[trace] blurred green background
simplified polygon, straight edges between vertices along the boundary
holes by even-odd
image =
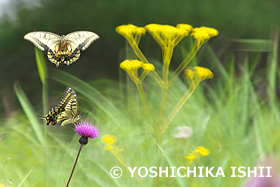
[[[34,45],[22,38],[25,34],[32,31],[48,31],[56,33],[60,35],[69,33],[73,31],[86,30],[96,32],[101,38],[92,44],[86,51],[83,51],[80,59],[69,67],[62,65],[59,68],[72,74],[88,82],[99,79],[108,78],[116,80],[118,78],[119,62],[124,59],[119,55],[125,45],[124,39],[115,32],[115,27],[119,25],[131,23],[138,26],[143,26],[150,23],[154,23],[175,25],[179,23],[187,23],[197,27],[202,25],[216,28],[220,32],[219,36],[210,41],[213,45],[216,54],[221,60],[226,52],[235,52],[235,46],[231,41],[232,38],[244,38],[265,39],[269,38],[269,34],[273,25],[280,25],[279,14],[280,1],[274,0],[263,1],[259,0],[229,0],[231,1],[217,0],[212,1],[206,0],[193,1],[189,0],[163,0],[159,1],[143,0],[130,1],[126,0],[105,0],[101,1],[85,0],[78,1],[70,0],[66,1],[62,0],[12,0],[2,1],[1,10],[2,15],[0,25],[0,74],[1,80],[0,87],[2,100],[0,109],[2,115],[9,116],[11,112],[16,110],[19,106],[13,91],[13,85],[15,81],[19,81],[29,97],[32,103],[39,103],[41,100],[41,90],[39,77],[35,61],[34,50]],[[156,45],[149,35],[140,42],[140,46],[144,43],[144,45]],[[143,47],[143,51],[146,56],[153,54],[152,48]],[[55,67],[54,64],[47,63],[50,74]],[[54,90],[58,85],[53,85],[50,82],[50,88]],[[158,55],[160,57],[160,51],[156,47]],[[64,90],[63,86],[58,90]]]
[[[112,133],[118,137],[119,145],[124,148],[123,155],[128,162],[137,165],[151,165],[158,162],[157,157],[149,157],[154,154],[155,146],[142,125],[149,125],[149,119],[143,115],[144,109],[136,92],[134,84],[125,78],[125,72],[119,68],[120,62],[133,54],[123,37],[114,32],[117,26],[131,23],[138,26],[144,26],[150,23],[168,24],[175,26],[180,23],[190,24],[195,27],[206,26],[219,30],[219,35],[209,40],[199,51],[190,65],[199,65],[209,68],[215,75],[212,80],[203,81],[202,85],[185,105],[163,137],[164,165],[172,165],[168,160],[173,161],[178,167],[186,164],[185,156],[196,146],[206,146],[211,152],[211,156],[198,160],[195,164],[207,166],[255,165],[261,159],[268,155],[280,155],[279,140],[280,129],[279,124],[279,78],[278,41],[279,13],[280,1],[272,0],[264,1],[258,0],[236,1],[210,0],[163,0],[159,1],[143,0],[130,1],[126,0],[105,0],[101,1],[85,0],[78,1],[70,0],[0,0],[0,92],[1,96],[0,113],[1,126],[0,149],[4,153],[0,165],[0,171],[6,170],[0,177],[0,183],[8,184],[7,180],[12,179],[15,185],[21,184],[39,186],[51,184],[65,184],[76,154],[78,144],[71,125],[64,127],[57,126],[51,127],[44,125],[46,121],[36,118],[47,114],[42,111],[42,98],[49,96],[49,102],[45,102],[45,108],[55,106],[67,86],[74,88],[79,96],[80,112],[84,119],[93,120],[101,130],[101,135]],[[59,70],[45,57],[49,75],[49,93],[42,93],[42,87],[36,63],[33,44],[23,39],[24,35],[33,31],[48,31],[61,35],[84,30],[92,31],[101,36],[86,51],[82,51],[80,59],[69,66],[60,65]],[[90,184],[105,186],[128,184],[133,187],[138,181],[128,180],[128,172],[122,180],[113,180],[109,175],[109,170],[113,165],[120,164],[114,157],[104,150],[99,138],[95,143],[90,143],[82,153],[83,159],[79,160],[77,171],[74,176],[73,186],[84,186]],[[148,33],[141,39],[139,46],[149,61],[160,67],[161,49]],[[236,186],[244,184],[245,178],[227,178],[214,179],[202,178],[186,180],[190,186]],[[182,76],[169,91],[167,108],[169,112],[188,88],[186,81]],[[158,109],[160,88],[152,83],[148,76],[144,84],[144,89],[156,114]],[[186,57],[191,37],[187,37],[175,48],[171,65],[171,71]],[[190,139],[180,140],[173,138],[174,128],[183,125],[191,126],[194,133]],[[154,179],[144,179],[146,186],[152,186]],[[167,179],[160,182],[165,186],[171,182]],[[182,184],[179,178],[173,185]],[[13,87],[18,82],[16,88],[18,99]]]

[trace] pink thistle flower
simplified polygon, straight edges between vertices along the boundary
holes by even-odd
[[[100,130],[96,127],[98,126],[93,125],[93,123],[88,121],[78,121],[80,122],[76,123],[74,131],[81,136],[80,140],[79,141],[81,144],[86,145],[88,142],[88,138],[94,139],[98,137],[100,134]]]

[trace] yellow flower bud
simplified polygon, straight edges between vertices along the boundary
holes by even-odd
[[[131,45],[135,42],[138,46],[141,36],[145,34],[146,31],[145,28],[136,26],[131,24],[127,24],[129,25],[123,25],[119,26],[116,28],[116,32],[123,36],[130,44]]]
[[[184,70],[184,72],[185,76],[189,79],[193,80],[194,76],[194,70],[190,67]]]
[[[198,153],[203,156],[206,156],[210,154],[210,151],[204,147],[203,146],[199,146],[195,148],[194,152],[197,153]]]
[[[195,68],[194,66],[195,76],[200,80],[198,81],[202,81],[206,79],[210,79],[214,77],[214,74],[207,68],[202,67],[198,66],[196,66]]]
[[[123,148],[119,146],[118,145],[115,149],[116,152],[119,153],[123,151]]]
[[[186,159],[191,160],[195,160],[197,157],[197,155],[193,153],[189,153],[188,156],[185,156]]]
[[[137,70],[143,66],[143,62],[138,60],[130,60],[130,63],[131,69],[136,70]]]
[[[128,71],[137,70],[142,67],[143,64],[144,63],[138,60],[124,60],[120,65],[120,66],[123,70]]]
[[[217,36],[219,32],[218,33],[218,29],[217,31],[216,29],[203,26],[201,27],[199,27],[205,30],[209,35],[211,37]]]
[[[208,33],[205,29],[201,28],[195,28],[192,30],[192,34],[191,34],[194,38],[194,39],[203,41],[204,43],[204,41],[209,39],[210,37]]]
[[[210,39],[210,38],[215,36],[218,35],[218,31],[216,29],[202,26],[203,27],[195,28],[192,30],[192,34],[191,34],[194,38],[196,40],[195,43],[196,47],[199,48],[203,45],[203,43]]]
[[[193,161],[201,157],[206,156],[210,154],[210,151],[204,147],[203,146],[199,146],[195,148],[194,151],[193,151],[186,156],[184,157],[187,159],[188,159],[187,165],[191,164]]]
[[[177,28],[173,26],[167,25],[154,24],[150,24],[145,26],[146,30],[149,32],[159,45],[163,48],[168,46],[172,47],[172,49],[180,42],[182,38],[188,35],[188,32],[185,30]]]
[[[107,151],[115,149],[115,145],[107,144],[105,144],[104,149]]]
[[[141,35],[144,35],[146,31],[145,28],[136,26],[131,24],[127,24],[129,25],[123,25],[116,27],[116,32],[123,36]]]
[[[189,34],[190,30],[191,32],[193,28],[194,27],[188,24],[177,24],[177,26],[176,27],[183,30],[187,31]]]
[[[107,134],[103,136],[101,140],[102,143],[111,145],[117,142],[117,140],[116,136],[109,134]]]
[[[108,151],[111,150],[115,149],[117,147],[114,145],[117,141],[117,140],[116,136],[109,134],[107,134],[103,136],[101,140],[101,142],[105,144],[104,149]]]
[[[152,64],[145,63],[147,64],[143,64],[142,68],[146,71],[151,72],[149,71],[154,71],[155,69],[154,65]]]
[[[187,157],[186,155],[185,158],[188,160],[187,165],[189,165],[195,160],[198,158],[198,155],[194,153],[189,153]]]

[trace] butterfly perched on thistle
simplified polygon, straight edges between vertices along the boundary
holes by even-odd
[[[99,38],[97,34],[87,31],[78,31],[70,33],[65,36],[65,35],[60,36],[56,34],[49,32],[37,31],[35,32],[31,32],[25,35],[23,38],[30,41],[38,48],[43,51],[47,50],[48,59],[58,67],[61,64],[65,64],[69,65],[78,60],[80,56],[80,50],[84,50],[88,48],[90,44]]]
[[[80,115],[78,115],[78,111],[79,107],[78,102],[78,98],[76,93],[72,88],[68,87],[67,87],[57,107],[52,108],[47,115],[42,118],[45,118],[46,119],[47,125],[52,125],[61,124],[61,126],[67,125],[67,124],[71,123],[75,123],[76,121],[80,119]]]

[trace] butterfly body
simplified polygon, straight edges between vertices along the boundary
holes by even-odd
[[[90,44],[94,41],[100,37],[96,34],[88,31],[78,31],[70,33],[65,36],[65,35],[60,36],[56,34],[49,32],[38,31],[36,32],[32,32],[25,35],[23,38],[30,41],[38,48],[43,51],[47,50],[48,59],[58,67],[61,64],[65,64],[69,65],[78,60],[80,56],[80,51],[88,48]]]
[[[52,125],[61,124],[61,127],[70,123],[75,123],[78,119],[79,121],[80,117],[78,114],[78,107],[79,109],[78,103],[78,99],[76,93],[72,88],[68,87],[67,87],[57,107],[52,108],[47,115],[42,118],[45,118],[47,123],[47,125]]]

